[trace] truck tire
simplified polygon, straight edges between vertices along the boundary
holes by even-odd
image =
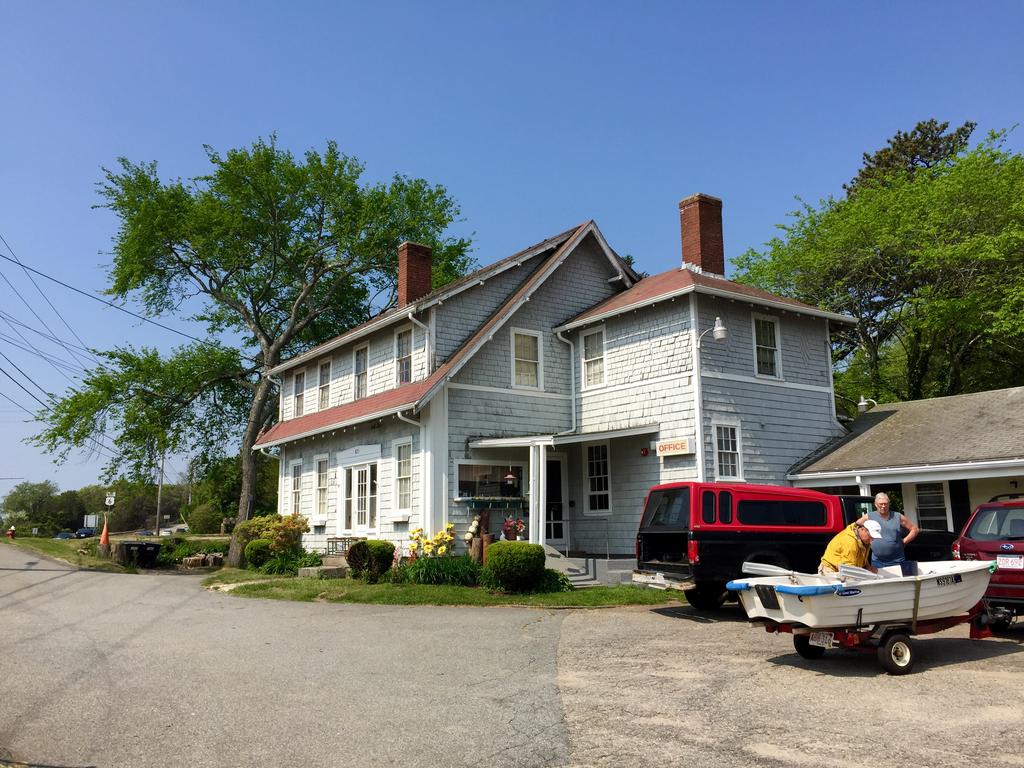
[[[878,658],[882,667],[891,675],[902,675],[907,674],[912,670],[915,659],[914,649],[910,639],[906,634],[895,632],[886,636],[878,649]]]
[[[691,606],[698,610],[705,611],[713,611],[721,607],[725,601],[727,594],[723,583],[703,583],[692,589],[684,590],[684,595]]]
[[[805,659],[812,660],[820,659],[824,656],[826,649],[823,647],[811,645],[808,635],[793,634],[793,645],[798,654]]]

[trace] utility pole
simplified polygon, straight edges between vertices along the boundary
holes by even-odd
[[[158,537],[160,535],[161,505],[162,487],[164,479],[164,474],[165,450],[163,450],[161,454],[161,460],[157,499],[156,504],[156,529],[155,531]]]

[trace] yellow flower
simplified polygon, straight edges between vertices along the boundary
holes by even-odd
[[[438,548],[438,555],[443,555],[445,554],[447,550],[446,546],[443,545]]]

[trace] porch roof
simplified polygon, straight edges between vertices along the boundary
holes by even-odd
[[[556,446],[577,443],[601,441],[646,434],[657,433],[660,429],[660,424],[655,423],[636,427],[609,430],[586,432],[578,432],[567,434],[536,434],[532,435],[484,438],[470,441],[469,446],[473,448],[492,448],[525,447],[533,445],[541,445]]]

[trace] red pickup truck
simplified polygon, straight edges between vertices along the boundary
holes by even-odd
[[[765,563],[803,572],[815,572],[825,547],[834,535],[872,508],[872,497],[831,495],[812,490],[788,487],[741,484],[682,482],[654,486],[649,490],[636,540],[637,569],[633,573],[633,583],[682,590],[693,607],[708,610],[718,608],[727,597],[725,583],[742,576],[741,565],[747,561]],[[923,530],[907,548],[908,560],[950,560],[955,533]]]

